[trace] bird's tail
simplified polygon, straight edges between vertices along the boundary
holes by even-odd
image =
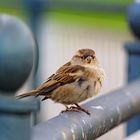
[[[32,90],[32,91],[19,95],[16,96],[17,99],[19,99],[30,96],[37,96],[38,91],[36,90]]]

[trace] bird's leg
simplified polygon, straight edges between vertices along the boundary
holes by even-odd
[[[62,110],[61,113],[63,113],[69,111],[70,108],[66,105],[63,106],[65,106],[65,110]]]
[[[83,108],[76,103],[75,102],[76,107],[72,106],[72,108],[75,108],[79,110],[80,111],[82,111],[88,114],[89,115],[90,115],[89,111]]]
[[[63,113],[69,111],[79,112],[82,111],[89,115],[90,115],[89,111],[83,108],[76,103],[75,105],[77,106],[73,106],[69,107],[66,105],[65,106],[66,109],[61,111],[61,113]]]
[[[71,111],[80,112],[79,108],[78,110],[77,107],[72,106],[74,107],[70,106],[72,107],[68,107],[66,104],[65,107],[66,109],[61,111],[61,113],[68,112],[66,111]]]

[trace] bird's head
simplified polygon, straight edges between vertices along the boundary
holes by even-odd
[[[80,51],[79,49],[73,57],[71,62],[73,62],[71,63],[75,65],[79,65],[88,66],[86,67],[91,66],[98,66],[99,64],[99,63],[96,57],[95,52],[94,50],[90,49],[80,49]]]

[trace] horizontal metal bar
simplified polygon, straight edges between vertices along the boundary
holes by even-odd
[[[3,112],[9,112],[7,113],[11,112],[15,113],[13,112],[20,113],[26,113],[37,112],[39,110],[40,106],[40,105],[38,100],[32,98],[29,100],[23,101],[25,100],[20,101],[22,100],[17,100],[13,98],[9,97],[0,96],[0,113]]]
[[[136,41],[138,42],[130,42],[132,43],[129,42],[125,43],[125,48],[127,52],[131,54],[135,54],[136,56],[136,54],[140,55],[140,41]],[[133,46],[133,47],[132,48],[132,46]]]
[[[36,125],[32,130],[32,140],[47,140],[60,140],[92,140],[102,135],[116,126],[134,116],[140,113],[140,80],[138,80],[122,88],[99,97],[83,105],[84,108],[88,109],[91,114],[90,116],[82,112],[78,113],[79,112],[68,112],[61,114],[58,116],[51,119],[46,122]]]

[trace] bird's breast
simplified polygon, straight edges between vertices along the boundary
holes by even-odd
[[[53,93],[51,95],[51,99],[57,102],[64,104],[73,104],[81,102],[91,97],[96,95],[100,90],[102,85],[103,79],[104,81],[104,76],[101,71],[97,71],[93,70],[95,71],[85,71],[84,75],[73,82],[59,87],[53,91]]]
[[[104,80],[105,78],[105,73],[103,69],[101,68],[92,68],[94,69],[89,69],[86,73],[87,77],[89,80],[89,88],[90,86],[89,90],[90,88],[88,95],[90,97],[97,95],[100,91]]]

